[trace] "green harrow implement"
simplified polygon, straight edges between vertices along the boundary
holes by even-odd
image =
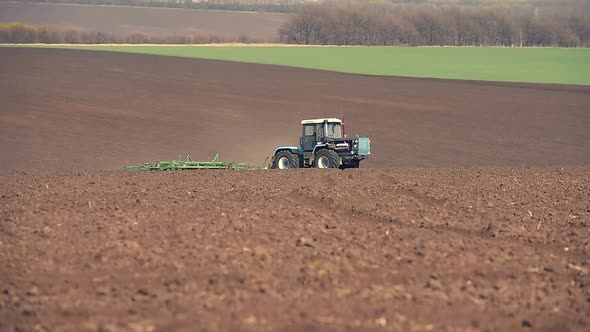
[[[142,165],[130,166],[126,166],[123,168],[127,170],[148,171],[163,171],[186,170],[218,169],[221,170],[256,170],[265,169],[268,167],[256,167],[246,163],[229,161],[219,161],[219,153],[210,161],[193,161],[189,154],[186,152],[186,160],[181,160],[179,155],[179,160],[167,161],[158,161],[154,163],[145,163]]]

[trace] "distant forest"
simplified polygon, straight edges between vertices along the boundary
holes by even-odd
[[[226,10],[241,10],[294,13],[291,19],[280,29],[278,37],[282,43],[312,45],[369,45],[454,46],[495,46],[518,47],[556,46],[563,47],[590,47],[590,0],[361,0],[204,0],[198,1],[182,0],[20,0],[24,2],[75,3],[88,4],[188,8]],[[173,36],[165,38],[155,38],[143,35],[118,36],[95,32],[89,33],[72,31],[66,32],[13,24],[0,27],[0,42],[74,42],[81,43],[205,43],[234,41],[245,42],[257,42],[244,36],[229,39],[212,36]]]
[[[4,24],[0,23],[0,44],[35,44],[39,43],[44,44],[205,44],[228,43],[261,43],[262,41],[250,38],[244,34],[239,36],[233,37],[220,36],[212,34],[186,35],[152,36],[141,33],[121,34],[110,33],[99,31],[83,31],[74,29],[60,30],[34,26],[15,22]]]
[[[349,6],[306,5],[297,15],[280,30],[281,42],[298,44],[341,45],[412,45],[441,46],[498,46],[521,47],[549,46],[570,47],[590,47],[590,0],[563,0],[552,2],[536,2],[537,7],[528,2],[508,5],[498,2],[494,5],[483,6],[459,5]]]

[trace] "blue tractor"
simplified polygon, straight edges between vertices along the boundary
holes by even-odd
[[[278,169],[307,168],[359,168],[361,161],[368,158],[370,154],[370,139],[367,137],[347,138],[345,134],[342,120],[334,118],[320,118],[301,121],[303,128],[299,146],[284,146],[278,147],[275,151],[272,159],[271,168]]]

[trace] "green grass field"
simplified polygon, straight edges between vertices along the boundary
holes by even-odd
[[[293,47],[271,46],[58,46],[65,48],[150,54],[159,55],[234,61],[319,69],[358,74],[441,78],[497,81],[573,84],[590,85],[590,49],[546,48],[430,47]]]

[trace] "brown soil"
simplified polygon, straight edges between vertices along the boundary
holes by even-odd
[[[0,214],[0,331],[338,331],[342,330],[441,331],[588,331],[590,324],[590,136],[590,87],[472,82],[359,76],[281,67],[122,54],[30,49],[0,49]],[[279,144],[297,144],[299,120],[310,117],[343,115],[350,131],[373,137],[373,157],[359,170],[333,171],[310,170],[241,172],[221,171],[150,173],[90,170],[118,168],[125,164],[176,157],[176,152],[188,151],[200,160],[221,151],[226,159],[260,162]],[[448,168],[403,168],[399,166],[432,166]]]
[[[582,165],[590,163],[590,87],[434,80],[352,75],[284,67],[153,56],[67,50],[1,48],[0,53],[0,151],[0,169],[62,169],[119,169],[124,165],[164,159],[176,159],[179,153],[190,152],[195,159],[206,159],[220,151],[222,159],[241,160],[259,164],[280,145],[298,145],[301,119],[326,116],[343,117],[351,135],[356,133],[371,136],[373,145],[373,158],[363,165],[370,167],[430,167],[508,165]]]
[[[0,177],[2,185],[0,232],[0,330],[85,331],[277,331],[386,330],[409,331],[488,331],[492,330],[587,331],[590,327],[590,168],[558,168],[411,169],[326,171],[313,170],[240,172],[220,171],[161,173],[102,172],[78,173],[34,173]]]
[[[290,18],[288,14],[198,10],[180,9],[85,5],[65,4],[21,3],[2,2],[0,4],[0,22],[17,22],[63,30],[68,29],[87,31],[96,31],[120,34],[142,33],[150,36],[203,35],[212,35],[231,38],[236,38],[243,34],[250,38],[263,41],[272,41],[278,39],[278,29]]]

